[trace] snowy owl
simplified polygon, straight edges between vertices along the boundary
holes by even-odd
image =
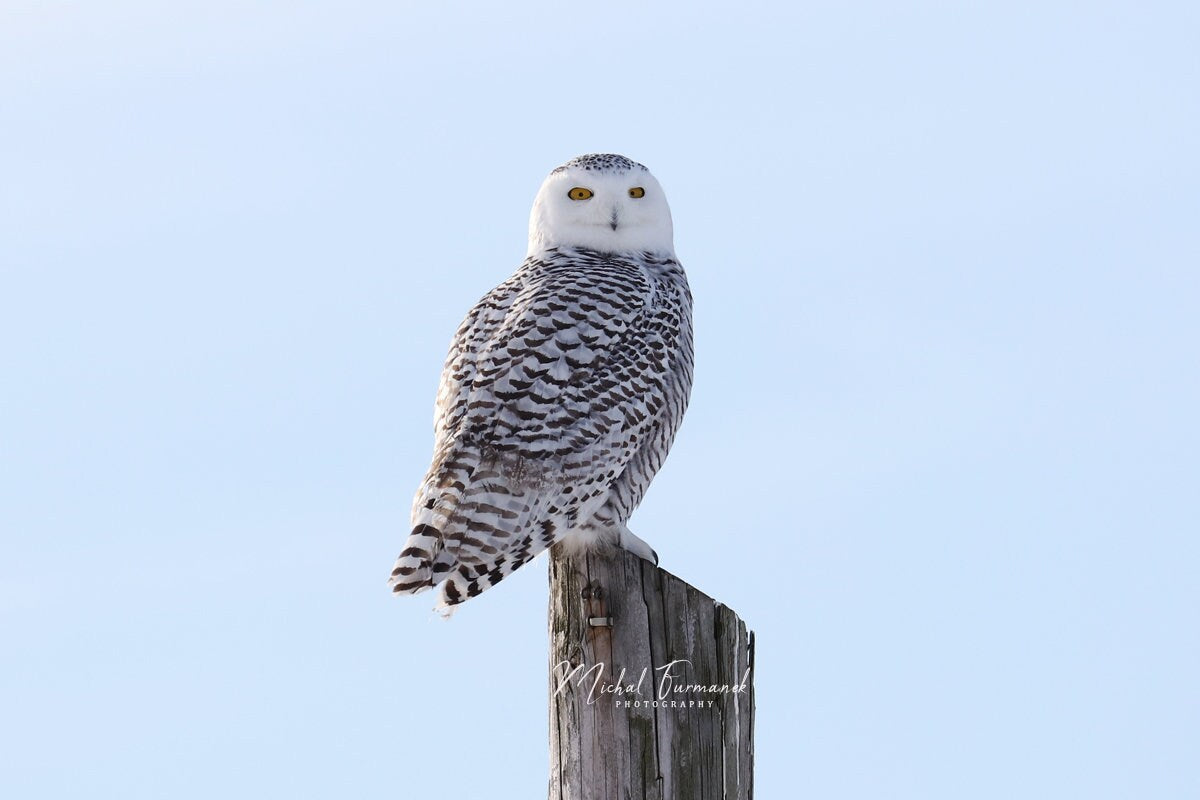
[[[601,542],[620,546],[657,563],[655,552],[625,525],[667,455],[687,406],[693,375],[692,300],[685,273],[674,255],[671,213],[659,183],[643,165],[617,154],[579,156],[552,171],[539,189],[530,215],[528,256],[514,274],[475,304],[455,334],[443,369],[435,407],[435,443],[432,464],[413,501],[411,533],[388,580],[394,594],[416,594],[441,583],[440,607],[445,611],[491,587],[557,541],[585,548]]]

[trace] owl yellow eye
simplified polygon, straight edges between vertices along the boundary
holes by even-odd
[[[644,188],[640,187],[634,187],[629,190],[629,196],[633,198],[640,198],[644,197],[645,193]]]
[[[589,189],[582,187],[576,187],[571,189],[568,193],[569,198],[573,200],[587,200],[593,196],[593,192]]]

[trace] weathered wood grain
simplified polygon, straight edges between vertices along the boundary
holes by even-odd
[[[732,610],[674,576],[628,552],[612,549],[570,555],[556,546],[550,560],[550,800],[751,800],[753,767],[753,635]],[[673,686],[686,691],[662,693],[664,672],[671,674]]]

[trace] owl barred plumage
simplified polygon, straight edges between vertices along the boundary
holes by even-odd
[[[441,606],[449,608],[488,589],[558,540],[586,546],[603,539],[654,560],[654,552],[625,526],[666,456],[686,408],[692,380],[692,301],[684,271],[674,257],[670,212],[660,186],[645,167],[620,155],[594,154],[577,158],[552,171],[540,190],[531,215],[529,255],[516,272],[473,307],[453,338],[436,400],[434,461],[414,500],[411,534],[391,574],[394,593],[418,593],[441,583]]]

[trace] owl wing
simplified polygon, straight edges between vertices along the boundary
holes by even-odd
[[[434,419],[435,435],[435,464],[439,452],[453,444],[455,436],[467,413],[470,394],[482,367],[487,370],[490,353],[524,283],[519,273],[486,294],[468,313],[454,335],[443,368],[437,394]]]
[[[669,381],[677,354],[685,299],[680,291],[656,287],[636,264],[603,268],[593,265],[547,271],[501,285],[476,306],[458,331],[444,370],[437,410],[435,461],[414,502],[413,533],[392,577],[394,591],[418,592],[447,578],[442,603],[452,605],[485,590],[592,515],[641,443],[652,434],[667,400]]]
[[[662,404],[679,328],[680,304],[677,298],[655,292],[640,271],[628,270],[609,277],[580,269],[560,271],[518,293],[503,324],[497,329],[469,389],[460,435],[485,444],[512,459],[519,459],[526,469],[544,468],[573,483],[592,476],[593,466],[608,465],[623,441],[654,417]]]

